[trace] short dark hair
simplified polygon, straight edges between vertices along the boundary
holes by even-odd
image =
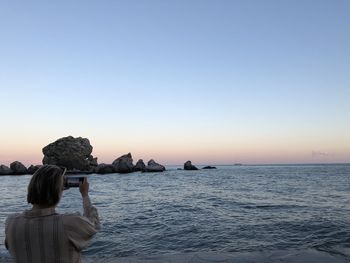
[[[63,189],[63,178],[65,171],[65,169],[55,165],[43,165],[34,173],[28,186],[27,202],[32,204],[36,204],[42,206],[46,206],[48,207],[57,205],[60,199],[61,193]]]

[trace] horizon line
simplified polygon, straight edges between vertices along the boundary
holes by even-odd
[[[211,165],[205,164],[192,164],[196,166],[220,166],[264,166],[275,165],[275,166],[279,165],[283,166],[284,165],[350,165],[350,162],[335,162],[313,163],[309,162],[301,163],[296,163],[292,162],[294,163],[241,163],[221,164],[209,164]],[[165,164],[163,165],[170,166],[182,166],[185,164]]]

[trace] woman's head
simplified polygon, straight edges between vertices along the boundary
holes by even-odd
[[[49,207],[57,205],[60,199],[63,188],[63,177],[65,173],[65,169],[59,167],[55,165],[43,165],[34,173],[28,186],[28,190],[27,199],[28,203],[34,204],[45,207]]]

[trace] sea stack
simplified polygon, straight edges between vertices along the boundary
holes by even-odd
[[[22,163],[18,161],[15,161],[10,164],[10,169],[11,169],[13,174],[15,175],[19,175],[28,174],[28,170],[27,169]]]
[[[90,144],[89,139],[80,137],[76,138],[70,136],[59,139],[43,148],[42,151],[44,155],[43,164],[51,164],[65,167],[69,170],[90,171],[94,170],[97,165],[97,158],[95,158],[91,155],[93,147]]]
[[[145,172],[161,172],[165,171],[165,167],[164,166],[157,163],[152,159],[148,162],[148,163],[146,167],[145,168]]]
[[[113,161],[112,165],[114,166],[117,173],[130,173],[134,171],[134,168],[133,161],[131,153],[130,153],[123,155],[115,160]]]
[[[146,166],[142,159],[139,159],[134,168],[134,171],[145,171],[146,167]]]
[[[184,163],[184,170],[198,170],[198,168],[196,166],[192,165],[191,161],[189,159],[188,161]]]

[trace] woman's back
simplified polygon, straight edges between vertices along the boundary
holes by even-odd
[[[85,247],[90,239],[96,232],[94,225],[84,217],[77,214],[57,214],[53,208],[47,208],[45,209],[34,209],[23,212],[25,213],[14,215],[9,217],[6,224],[6,232],[7,240],[10,252],[16,262],[31,262],[35,263],[58,262],[63,263],[80,262],[80,250]]]
[[[22,263],[76,263],[80,262],[80,251],[87,246],[88,242],[100,227],[98,212],[96,208],[92,205],[88,193],[89,189],[89,185],[86,178],[79,185],[79,189],[82,196],[84,215],[74,214],[59,214],[55,212],[55,208],[61,198],[64,187],[64,175],[66,170],[54,165],[43,165],[32,177],[28,187],[27,202],[33,204],[33,208],[22,213],[9,216],[5,223],[5,244],[15,262]]]

